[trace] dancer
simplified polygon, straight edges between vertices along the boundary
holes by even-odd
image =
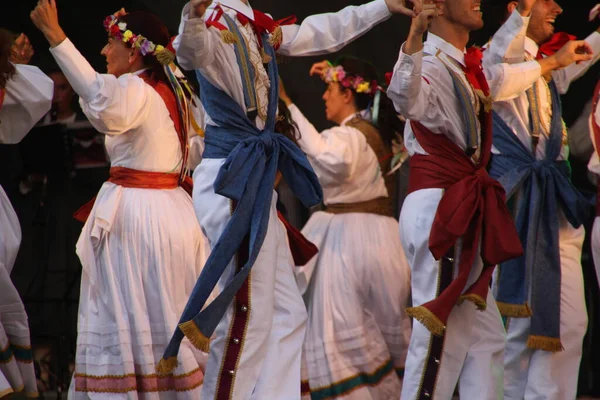
[[[412,156],[409,194],[404,203],[400,218],[401,239],[411,270],[413,308],[407,311],[418,320],[413,326],[401,399],[451,399],[457,384],[461,399],[503,399],[502,371],[503,367],[504,329],[494,298],[488,289],[494,266],[498,263],[522,255],[522,249],[511,217],[505,204],[505,192],[500,184],[488,176],[486,169],[491,156],[491,101],[511,98],[526,90],[543,74],[576,61],[589,59],[588,55],[575,53],[586,48],[583,42],[573,42],[558,53],[545,59],[517,64],[495,64],[484,71],[481,66],[481,53],[476,49],[464,51],[470,32],[483,26],[480,4],[456,0],[448,0],[439,7],[427,3],[422,14],[414,19],[407,41],[403,44],[388,91],[399,112],[409,119],[405,133],[405,144]],[[428,38],[424,44],[422,36],[428,29]]]
[[[560,94],[564,94],[572,81],[580,76],[600,58],[600,34],[595,32],[585,40],[587,51],[593,52],[593,59],[566,67],[536,80],[532,87],[512,99],[494,103],[494,146],[498,153],[493,156],[490,171],[491,176],[501,182],[506,191],[525,252],[524,256],[501,264],[494,283],[496,300],[501,314],[507,318],[507,342],[505,350],[505,399],[518,400],[525,398],[564,399],[576,397],[583,341],[587,328],[587,317],[581,261],[585,222],[589,206],[587,201],[570,182],[568,135],[562,116]],[[494,36],[484,54],[484,67],[503,62],[515,63],[546,57],[561,48],[571,38],[563,33],[554,34],[554,21],[563,11],[555,1],[522,0],[509,3],[507,7],[510,17]]]
[[[106,147],[111,160],[111,177],[101,188],[77,244],[77,251],[83,267],[79,309],[75,373],[69,391],[69,399],[107,398],[138,399],[200,399],[204,358],[187,342],[183,344],[178,367],[171,375],[159,376],[154,372],[156,365],[205,261],[204,238],[194,214],[191,197],[182,187],[187,159],[187,139],[189,108],[181,87],[168,66],[174,56],[165,49],[169,42],[168,30],[157,17],[146,12],[120,13],[106,17],[105,24],[108,34],[108,43],[101,52],[107,59],[107,74],[96,73],[69,40],[59,25],[55,0],[41,0],[31,14],[32,20],[50,42],[51,52],[80,99],[81,108],[95,128],[106,135]]]
[[[359,59],[342,57],[333,66],[326,61],[313,65],[310,72],[318,74],[328,85],[324,95],[327,118],[337,126],[319,133],[280,87],[280,97],[288,104],[293,120],[298,126],[301,136],[298,142],[314,168],[324,191],[325,211],[313,214],[302,231],[306,237],[318,246],[319,253],[298,277],[308,310],[307,332],[303,347],[303,356],[306,366],[303,376],[303,394],[322,399],[396,399],[400,397],[401,381],[410,335],[410,321],[405,311],[410,297],[410,271],[402,249],[392,199],[395,189],[395,177],[389,175],[392,139],[402,126],[393,106],[377,82],[377,72],[371,64]]]
[[[19,221],[4,190],[0,186],[0,398],[15,392],[21,392],[27,397],[34,398],[38,397],[36,378],[33,363],[27,314],[19,294],[11,280],[10,275],[16,259],[21,239],[21,231]],[[0,144],[17,144],[41,118],[50,110],[53,91],[53,82],[36,67],[26,65],[34,53],[27,37],[22,34],[14,41],[14,35],[4,29],[0,29]],[[19,61],[24,64],[12,64]]]
[[[215,334],[210,346],[210,356],[202,397],[222,399],[295,399],[300,397],[300,357],[305,332],[306,312],[293,275],[293,265],[282,224],[277,220],[273,189],[277,169],[305,205],[312,206],[321,200],[321,189],[309,163],[297,147],[275,131],[278,91],[278,77],[275,53],[292,56],[315,55],[338,50],[396,12],[415,14],[405,8],[402,0],[377,0],[358,7],[347,7],[339,12],[308,17],[301,25],[292,24],[293,18],[275,22],[268,16],[251,8],[247,1],[223,0],[215,3],[195,1],[184,8],[179,38],[174,42],[181,67],[188,69],[196,69],[207,114],[206,145],[203,161],[194,173],[194,202],[197,214],[211,244],[212,253],[158,370],[165,373],[174,367],[179,344],[185,333],[200,349],[208,350],[210,337]],[[210,292],[220,279],[221,295],[200,313]]]

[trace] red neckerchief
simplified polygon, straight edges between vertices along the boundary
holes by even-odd
[[[292,15],[286,18],[276,21],[267,15],[257,10],[253,10],[254,16],[254,22],[241,13],[237,12],[237,17],[241,24],[245,26],[250,23],[254,29],[260,46],[262,47],[262,34],[267,33],[272,34],[278,26],[294,24],[296,21],[296,17]],[[206,22],[207,27],[215,27],[220,30],[228,30],[225,26],[219,22],[224,12],[221,6],[216,6],[214,11],[210,18]],[[278,45],[277,43],[275,47],[277,49]]]
[[[552,55],[561,49],[567,43],[572,40],[576,40],[575,36],[568,34],[564,32],[557,32],[546,42],[540,46],[537,54],[536,59],[541,59],[543,55],[547,57]]]
[[[484,74],[482,64],[483,53],[480,48],[472,47],[467,50],[464,56],[465,66],[463,69],[467,78],[475,90],[479,90],[486,96],[490,96],[490,89]]]

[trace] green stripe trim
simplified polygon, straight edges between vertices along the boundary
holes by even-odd
[[[311,400],[323,400],[337,397],[357,389],[362,386],[374,386],[378,384],[388,375],[395,370],[392,361],[390,360],[371,374],[366,373],[362,373],[350,378],[327,387],[311,390]]]
[[[28,363],[33,361],[33,355],[32,351],[30,347],[25,347],[8,344],[5,349],[0,349],[0,364],[5,364],[11,361],[13,357],[17,359],[17,361],[24,362]]]
[[[13,352],[10,346],[10,344],[8,344],[4,349],[0,349],[0,363],[6,364],[7,363],[12,360],[13,356]]]

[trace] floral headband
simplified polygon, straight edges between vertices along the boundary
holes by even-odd
[[[132,31],[127,29],[127,23],[123,22],[118,22],[118,18],[114,15],[110,15],[104,19],[104,27],[110,36],[129,44],[133,47],[139,48],[141,53],[143,56],[150,55],[156,56],[159,61],[164,65],[170,64],[174,59],[174,55],[162,45],[156,45],[151,41],[141,35],[135,35]]]
[[[374,95],[380,88],[375,80],[371,81],[366,81],[363,77],[355,75],[348,75],[341,65],[334,66],[328,61],[329,67],[324,71],[323,80],[328,83],[334,82],[339,83],[344,87],[351,89],[359,93]]]

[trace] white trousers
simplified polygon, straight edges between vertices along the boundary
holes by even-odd
[[[505,331],[493,296],[490,292],[487,297],[487,311],[478,311],[473,303],[467,302],[455,307],[450,315],[443,338],[433,336],[422,324],[415,320],[409,348],[401,398],[403,400],[451,400],[458,384],[460,399],[487,400],[503,400],[503,354],[505,342]],[[428,248],[429,235],[439,202],[444,192],[440,189],[424,189],[409,194],[405,200],[400,217],[400,234],[405,253],[411,268],[412,296],[414,306],[419,306],[437,297],[438,286],[444,286],[442,264],[452,270],[446,277],[456,276],[458,258],[454,260],[454,264],[448,260],[436,261]],[[482,270],[482,260],[478,257],[473,268],[467,287],[474,282]]]
[[[293,400],[300,399],[301,367],[301,348],[304,340],[307,312],[294,277],[294,266],[287,239],[287,234],[276,213],[276,193],[274,192],[266,238],[248,279],[249,285],[242,289],[219,324],[211,342],[210,354],[203,387],[202,400],[220,399]],[[214,193],[213,182],[224,160],[206,159],[195,169],[193,201],[196,213],[212,248],[220,236],[230,218],[231,208],[230,200]],[[221,288],[233,276],[237,264],[234,256],[219,284]]]
[[[564,350],[556,353],[530,349],[526,345],[529,336],[530,318],[509,318],[507,330],[508,335],[505,353],[505,400],[568,400],[576,398],[577,386],[583,341],[587,328],[587,317],[581,261],[582,247],[585,233],[583,227],[576,229],[570,225],[561,212],[559,235],[560,256],[562,276],[561,284],[560,323],[560,335]]]

